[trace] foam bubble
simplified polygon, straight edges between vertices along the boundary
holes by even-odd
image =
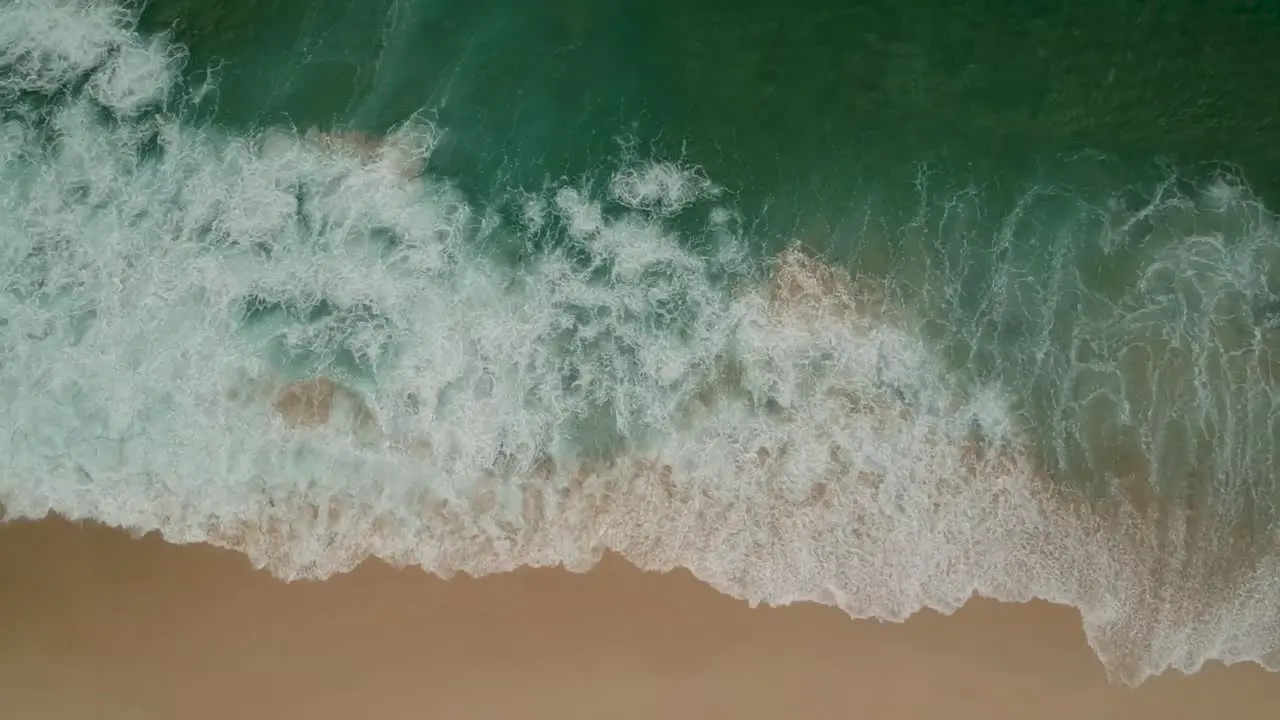
[[[697,167],[682,167],[673,163],[658,162],[635,167],[624,168],[615,174],[611,181],[610,190],[612,197],[623,205],[638,209],[651,209],[666,215],[672,214],[702,199],[718,194],[719,190]]]

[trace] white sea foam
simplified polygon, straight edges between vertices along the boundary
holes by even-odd
[[[0,28],[0,68],[6,71],[2,88],[49,92],[61,88],[104,63],[112,51],[138,41],[137,35],[132,31],[131,14],[118,4],[89,0],[66,0],[59,2],[44,0],[11,0],[3,10],[4,23]],[[144,78],[138,92],[156,92],[154,78]]]
[[[752,602],[819,601],[858,615],[899,620],[927,605],[950,612],[976,593],[1017,601],[1037,596],[1081,608],[1089,638],[1111,671],[1132,682],[1170,666],[1193,671],[1207,658],[1280,662],[1280,573],[1271,535],[1217,533],[1212,522],[1118,499],[1089,502],[1051,482],[1032,458],[1005,389],[955,382],[926,341],[914,313],[875,279],[851,278],[794,249],[757,268],[708,178],[674,164],[633,164],[616,175],[609,194],[627,211],[615,214],[572,185],[524,203],[525,226],[502,227],[477,216],[459,192],[427,175],[406,178],[401,161],[430,153],[435,130],[406,124],[384,162],[276,130],[245,137],[185,126],[160,114],[130,117],[171,92],[175,50],[132,33],[129,15],[105,3],[23,0],[0,9],[0,74],[9,89],[51,91],[90,74],[87,90],[57,103],[38,122],[14,110],[0,139],[0,400],[0,501],[13,517],[60,514],[234,547],[283,577],[325,577],[374,555],[444,574],[560,564],[582,571],[611,548],[645,568],[687,567],[712,586]],[[1224,247],[1199,235],[1151,263],[1143,288],[1193,283],[1197,292],[1266,282],[1257,271],[1266,244]],[[511,242],[562,227],[564,245],[505,265],[481,251],[486,238]],[[672,212],[704,212],[717,251],[695,256],[664,220]],[[1218,211],[1262,233],[1242,196],[1214,190]],[[1107,306],[1140,328],[1150,292]],[[1264,367],[1254,358],[1235,367],[1244,377]],[[105,123],[103,105],[123,120]]]

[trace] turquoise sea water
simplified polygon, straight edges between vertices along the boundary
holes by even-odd
[[[753,602],[823,601],[860,616],[900,619],[925,606],[951,611],[975,593],[1016,601],[1038,596],[1080,608],[1091,643],[1114,677],[1133,683],[1170,667],[1192,672],[1209,658],[1280,666],[1280,233],[1275,213],[1277,101],[1267,74],[1280,36],[1280,10],[1270,3],[953,3],[757,3],[744,11],[704,2],[326,1],[153,2],[140,7],[85,0],[16,0],[0,5],[0,385],[8,413],[0,422],[0,502],[11,517],[65,514],[237,548],[282,577],[329,576],[373,555],[444,574],[555,564],[583,570],[611,548],[646,568],[687,567],[718,589]],[[326,422],[300,422],[288,399],[311,388],[333,405]]]

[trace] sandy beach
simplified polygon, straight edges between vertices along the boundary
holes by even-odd
[[[558,569],[527,570],[499,576],[442,580],[420,571],[372,564],[325,582],[284,583],[254,569],[238,554],[208,547],[169,545],[153,534],[139,540],[115,530],[51,520],[0,526],[0,692],[7,717],[18,719],[327,718],[1044,718],[1271,718],[1280,706],[1280,678],[1252,665],[1210,667],[1195,676],[1165,675],[1134,689],[1108,683],[1085,641],[1075,611],[1042,603],[1011,605],[975,600],[950,618],[925,612],[900,625],[850,620],[837,610],[811,605],[757,609],[711,590],[686,573],[645,574],[614,558],[582,576]]]

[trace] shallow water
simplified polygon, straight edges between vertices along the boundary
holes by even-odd
[[[1090,641],[1115,677],[1133,682],[1172,666],[1189,672],[1209,658],[1280,663],[1280,399],[1280,230],[1268,204],[1274,121],[1251,64],[1280,27],[1275,14],[1248,4],[1146,17],[1141,9],[1000,12],[1003,5],[760,9],[726,20],[693,3],[339,2],[152,3],[141,18],[107,2],[20,0],[0,9],[0,268],[0,391],[10,412],[0,423],[0,501],[11,516],[69,515],[234,547],[283,577],[330,576],[372,554],[444,574],[551,564],[587,568],[609,548],[648,568],[688,567],[714,587],[754,602],[825,601],[856,615],[900,619],[926,605],[950,611],[976,592],[1011,601],[1037,596],[1081,608]],[[1186,26],[1233,40],[1206,50]]]

